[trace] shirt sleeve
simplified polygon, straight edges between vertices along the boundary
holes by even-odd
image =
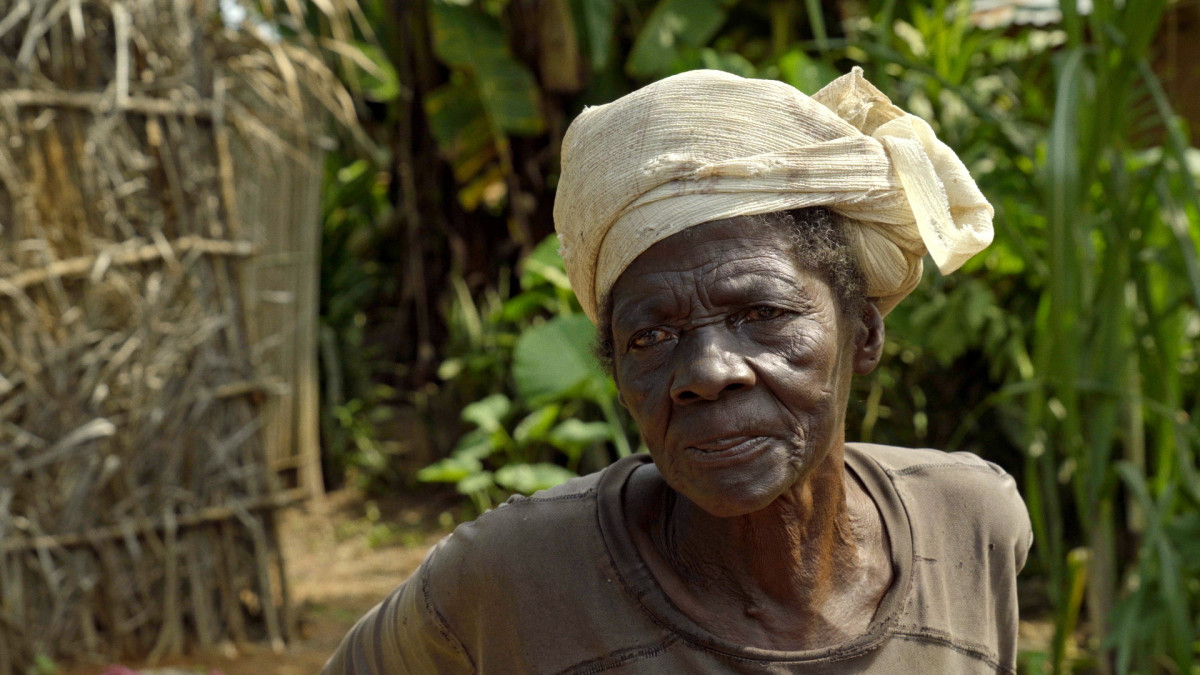
[[[1033,542],[1033,531],[1028,509],[1017,488],[1016,480],[995,463],[983,460],[1000,478],[1000,484],[996,504],[986,512],[995,518],[1002,526],[1000,530],[1004,532],[999,538],[1010,543],[1013,549],[1015,571],[1019,572],[1023,569]]]
[[[431,559],[427,559],[418,572],[359,620],[324,667],[321,675],[386,675],[402,673],[437,673],[441,674],[474,673],[475,669],[465,650],[431,602],[428,593],[428,578]]]

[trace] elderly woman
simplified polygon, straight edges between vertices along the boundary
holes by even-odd
[[[843,424],[853,375],[870,374],[881,357],[885,315],[918,283],[926,251],[946,274],[990,242],[992,210],[953,151],[936,139],[929,125],[894,106],[855,69],[811,98],[784,84],[701,70],[673,76],[579,116],[566,135],[555,215],[570,279],[586,312],[596,323],[623,402],[638,424],[650,454],[625,458],[605,470],[524,499],[519,497],[459,528],[433,550],[415,575],[359,622],[326,667],[327,673],[648,673],[783,672],[978,673],[1015,672],[1017,613],[1015,581],[1032,540],[1028,516],[1010,476],[974,455],[846,443]]]

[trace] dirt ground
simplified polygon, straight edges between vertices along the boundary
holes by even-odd
[[[293,640],[278,653],[268,645],[225,645],[211,651],[163,660],[155,664],[128,662],[122,664],[128,671],[108,664],[82,665],[59,671],[59,675],[130,675],[130,671],[158,675],[310,675],[318,672],[354,622],[417,568],[430,547],[452,528],[458,506],[454,495],[426,494],[372,500],[350,490],[329,494],[323,504],[307,504],[281,512],[280,533],[293,611]]]

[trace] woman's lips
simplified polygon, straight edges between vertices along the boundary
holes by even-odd
[[[710,440],[687,448],[688,455],[694,461],[703,463],[707,465],[720,465],[736,463],[748,460],[755,456],[768,445],[769,437],[765,436],[737,436]]]

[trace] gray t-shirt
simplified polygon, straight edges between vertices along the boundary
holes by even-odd
[[[455,530],[432,550],[418,571],[353,628],[324,669],[326,674],[407,673],[853,673],[1015,673],[1017,618],[1016,573],[1023,567],[1032,538],[1029,516],[1010,475],[975,455],[847,443],[845,461],[879,506],[891,544],[894,578],[865,634],[828,648],[799,651],[766,650],[726,641],[697,625],[672,604],[641,559],[625,523],[622,492],[631,473],[650,459],[644,454],[623,459],[607,469],[526,498],[516,498]]]

